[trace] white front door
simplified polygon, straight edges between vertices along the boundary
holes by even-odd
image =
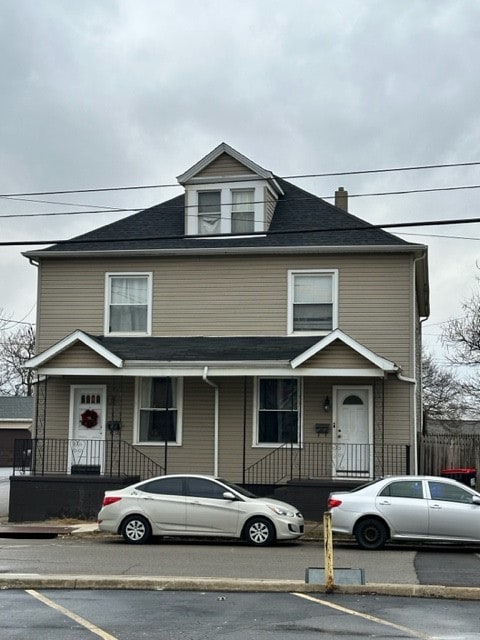
[[[106,386],[100,385],[82,386],[71,386],[70,403],[70,433],[68,467],[70,471],[72,466],[85,467],[96,467],[101,473],[104,463],[104,459],[106,420]]]
[[[332,475],[339,477],[371,477],[373,454],[372,448],[373,416],[372,407],[372,388],[365,387],[333,387],[333,422],[332,439],[333,445],[332,468]]]

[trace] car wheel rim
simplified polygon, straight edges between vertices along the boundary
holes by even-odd
[[[250,539],[257,544],[265,542],[268,539],[269,531],[266,525],[263,523],[258,522],[253,524],[250,528]]]
[[[379,535],[377,529],[374,527],[370,527],[365,530],[364,535],[366,541],[370,543],[374,543],[378,541]]]
[[[130,522],[126,527],[126,534],[128,538],[134,540],[138,540],[143,537],[145,533],[145,529],[142,523],[138,522]]]

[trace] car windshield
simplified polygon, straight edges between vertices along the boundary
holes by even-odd
[[[221,478],[218,478],[219,481],[226,486],[232,489],[238,493],[246,497],[253,498],[258,498],[258,496],[249,491],[248,490],[228,481],[225,480]]]

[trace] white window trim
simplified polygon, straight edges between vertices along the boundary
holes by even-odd
[[[133,424],[133,445],[160,447],[165,447],[165,441],[143,441],[139,440],[140,424],[141,394],[141,384],[142,378],[136,378],[135,383],[134,417]],[[182,446],[183,440],[183,397],[184,377],[176,377],[177,385],[177,396],[176,400],[177,406],[176,442],[167,442],[167,447],[178,447]],[[159,377],[166,377],[164,376],[149,376],[150,378]]]
[[[297,269],[288,271],[288,301],[287,324],[287,334],[304,335],[327,335],[338,327],[338,269]],[[296,275],[330,275],[332,279],[332,328],[327,330],[305,331],[294,331],[294,316],[293,312],[294,298],[294,281]]]
[[[199,185],[186,185],[187,196],[186,201],[188,205],[186,213],[186,231],[187,235],[192,235],[204,238],[216,237],[209,235],[199,235],[198,228],[198,193],[201,191],[220,191],[220,234],[231,234],[232,191],[249,190],[253,190],[254,212],[254,233],[260,233],[265,231],[266,219],[266,206],[264,194],[264,188],[269,186],[267,181],[249,180],[243,180],[229,182],[211,183]]]
[[[298,399],[298,442],[292,444],[292,447],[297,449],[302,448],[304,427],[303,429],[303,378],[294,376],[272,376],[259,376],[254,378],[253,416],[252,423],[253,427],[252,432],[252,448],[276,449],[285,444],[280,442],[267,443],[259,442],[259,407],[260,403],[259,398],[260,379],[294,379],[297,381]]]
[[[152,331],[152,290],[153,272],[106,272],[105,277],[104,304],[104,336],[150,336]],[[148,307],[147,314],[147,330],[144,332],[109,332],[111,285],[112,277],[125,277],[123,276],[143,277],[147,277],[147,303]]]

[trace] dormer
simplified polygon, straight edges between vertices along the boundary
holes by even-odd
[[[235,236],[268,231],[278,198],[284,193],[274,175],[247,158],[223,142],[206,156],[177,178],[178,182],[185,188],[185,234],[192,236],[211,236],[226,235]]]

